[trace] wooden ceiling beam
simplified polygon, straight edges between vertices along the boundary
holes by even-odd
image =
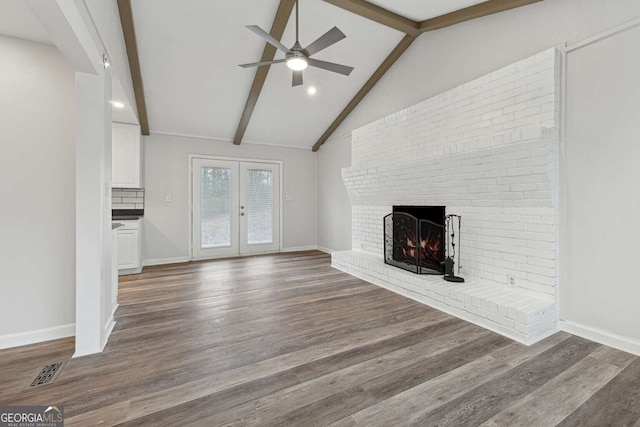
[[[149,127],[141,71],[132,11],[131,4],[131,0],[118,0],[117,2],[126,48],[137,108],[139,121],[141,126],[141,133],[144,135],[149,135]]]
[[[416,38],[421,32],[419,28],[420,23],[407,18],[387,10],[364,0],[323,0],[326,2],[368,19],[381,24],[410,35]]]
[[[369,92],[409,47],[416,38],[407,34],[382,63],[369,79],[348,104],[314,145],[312,151],[316,152],[328,139],[340,125],[366,96]]]
[[[470,20],[538,2],[544,0],[491,0],[447,14],[418,23],[391,12],[362,0],[323,0],[329,3],[405,33],[406,35],[365,84],[313,146],[312,151],[316,152],[322,146],[369,92],[420,34],[450,26]]]
[[[243,112],[234,137],[233,143],[237,145],[241,144],[243,138],[264,85],[271,66],[257,67],[256,72]],[[270,31],[271,36],[280,41],[295,5],[295,0],[281,0]],[[270,61],[274,59],[276,52],[276,48],[269,43],[265,43],[265,47],[260,62]]]
[[[485,2],[456,11],[437,17],[423,21],[419,25],[420,32],[427,32],[443,28],[474,19],[505,11],[538,2],[544,0],[490,0]]]

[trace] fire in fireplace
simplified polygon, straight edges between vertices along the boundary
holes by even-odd
[[[445,244],[445,206],[393,206],[393,213],[384,217],[384,251],[385,263],[419,274],[444,274]]]

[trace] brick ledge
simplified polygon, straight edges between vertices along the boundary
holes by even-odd
[[[485,283],[478,279],[465,277],[466,283],[453,283],[442,280],[441,276],[416,275],[385,264],[382,257],[366,253],[353,251],[332,252],[332,267],[374,284],[485,328],[527,345],[533,344],[558,331],[557,308],[553,302],[529,294],[524,290],[507,288]]]

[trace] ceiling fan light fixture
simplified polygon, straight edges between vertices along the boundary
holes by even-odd
[[[309,66],[348,76],[355,68],[330,62],[323,61],[310,57],[347,37],[336,26],[321,36],[305,48],[302,47],[299,41],[299,23],[298,0],[295,0],[295,15],[296,37],[294,45],[289,49],[281,43],[278,39],[267,32],[257,25],[250,25],[246,27],[268,43],[285,54],[284,58],[275,60],[272,57],[260,62],[241,64],[240,67],[247,68],[269,66],[273,64],[286,63],[288,68],[292,70],[292,87],[303,86],[303,71]],[[278,36],[282,36],[281,32]]]
[[[308,63],[304,58],[300,57],[293,57],[288,59],[286,63],[288,67],[292,70],[297,71],[301,71],[307,68],[308,64]]]

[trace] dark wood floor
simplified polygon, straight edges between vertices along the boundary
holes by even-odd
[[[143,274],[122,278],[116,327],[104,353],[71,360],[54,383],[30,390],[24,389],[42,364],[69,359],[73,352],[73,339],[0,351],[0,405],[64,404],[68,426],[109,425],[175,426],[180,425],[285,425],[394,426],[399,425],[442,426],[554,426],[640,426],[640,358],[561,332],[534,346],[527,347],[332,269],[329,256],[317,251],[146,268]]]

